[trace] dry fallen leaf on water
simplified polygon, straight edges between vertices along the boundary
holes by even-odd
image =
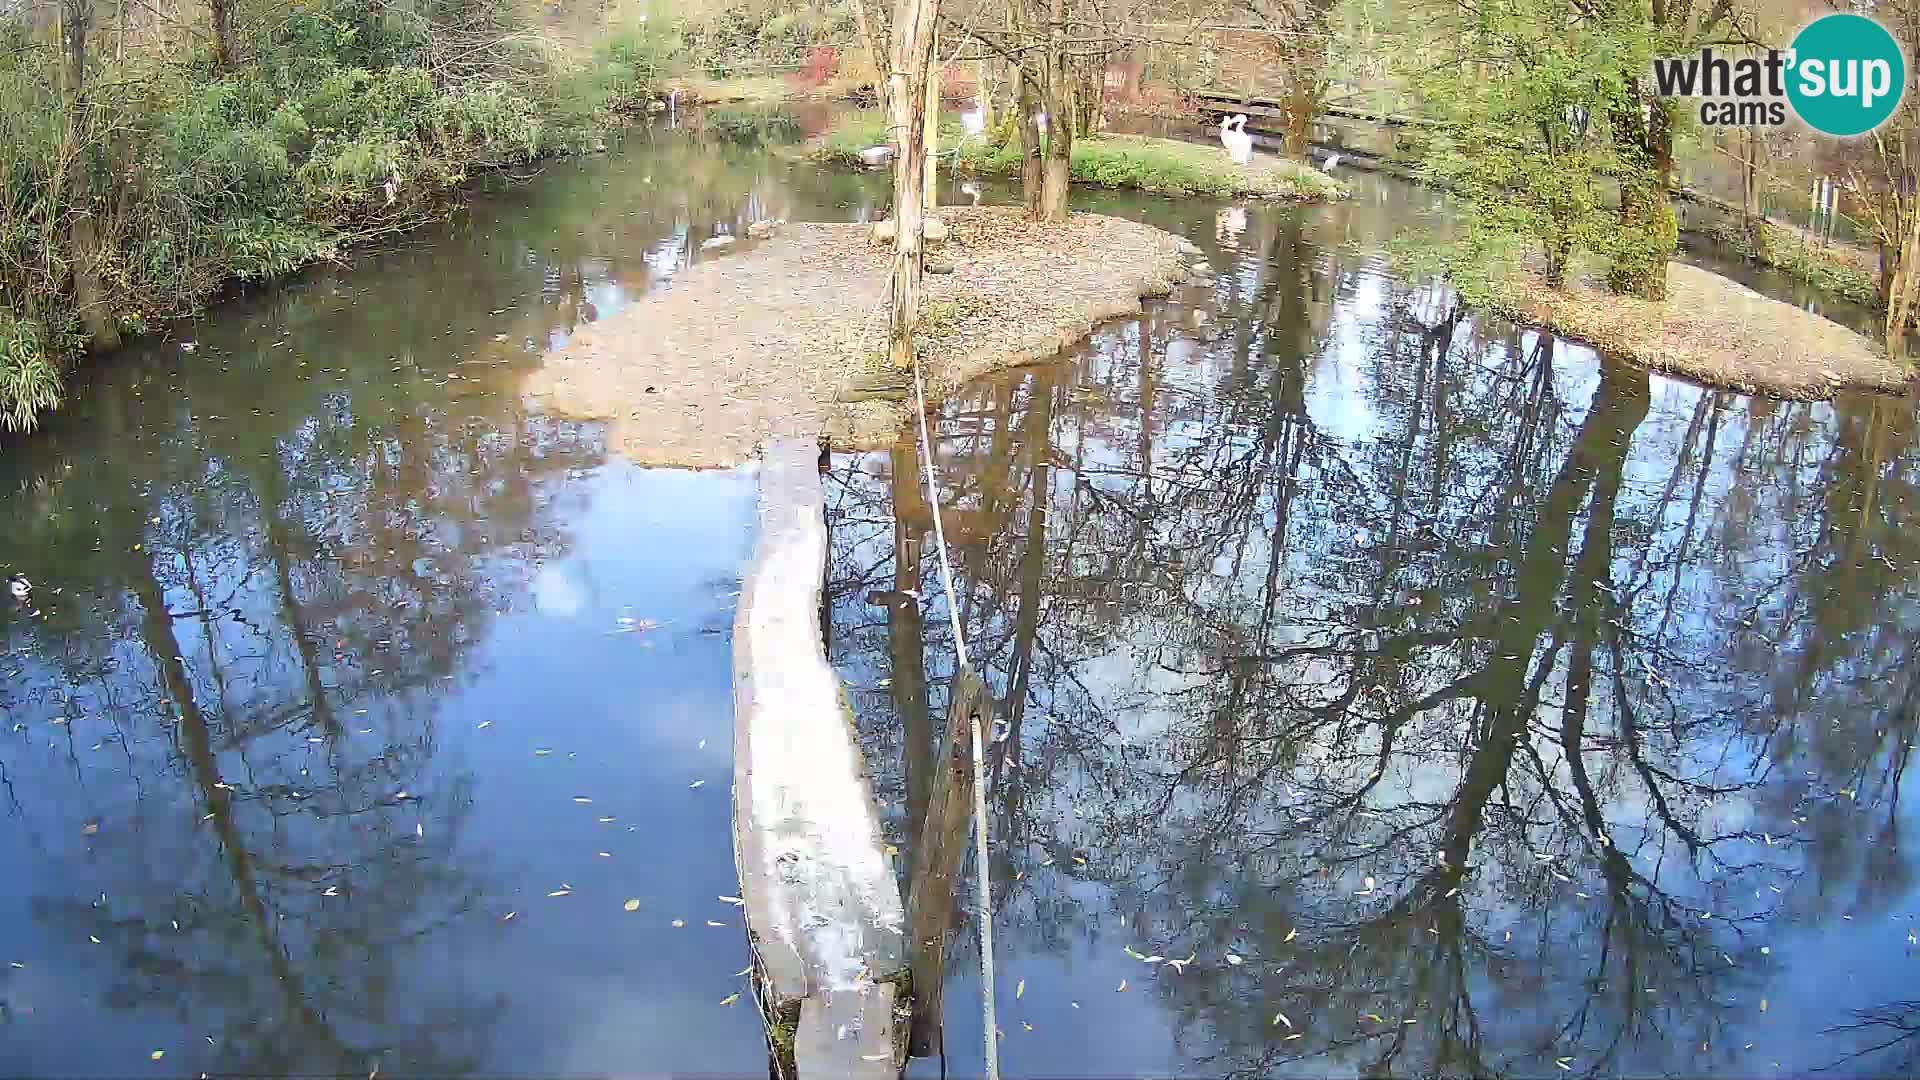
[[[721,928],[727,925],[723,922],[712,920],[706,920],[706,925],[710,927]]]
[[[610,816],[601,816],[596,820],[600,823],[612,823],[616,821],[616,817],[608,815]]]
[[[571,890],[562,888],[552,891],[547,894],[548,897],[563,897],[571,894]]]
[[[737,896],[719,896],[718,899],[722,902],[738,906],[744,906],[744,900]]]
[[[477,725],[478,729],[484,729],[490,726],[493,721],[489,720],[481,722]]]
[[[603,851],[598,851],[597,856],[604,858],[609,858],[613,857],[611,852]]]
[[[630,912],[637,911],[640,906],[640,901],[636,898],[630,898],[623,903],[623,910]]]
[[[517,915],[517,911],[511,911],[501,918],[503,922],[513,920]]]
[[[1289,1030],[1294,1030],[1294,1023],[1282,1012],[1276,1012],[1273,1020],[1270,1026],[1283,1024]]]
[[[1385,1022],[1383,1017],[1376,1013],[1367,1013],[1362,1017],[1377,1023],[1383,1023]]]
[[[1234,953],[1228,952],[1224,958],[1227,963],[1232,966],[1241,966],[1244,962],[1243,958]]]
[[[1024,978],[1018,981],[1016,988],[1016,1000],[1020,999],[1024,994],[1025,983]]]
[[[1760,1001],[1760,1011],[1764,1013],[1768,1011],[1769,1004],[1767,999],[1763,997]]]
[[[92,943],[96,944],[100,944],[101,940],[96,936],[89,934],[89,939]]]
[[[1293,941],[1297,935],[1297,927],[1289,930],[1285,937],[1283,939],[1283,943]]]
[[[156,1061],[160,1060],[165,1056],[165,1051],[161,1049],[155,1049],[150,1055],[150,1059]]]
[[[582,796],[576,796],[572,798],[574,802],[580,804],[589,804],[593,801],[590,797]]]
[[[1132,949],[1130,945],[1125,945],[1123,949],[1124,954],[1135,959],[1143,959],[1143,955]]]
[[[1120,982],[1115,992],[1124,992],[1127,988],[1127,981],[1123,978]]]
[[[1022,1026],[1024,1030],[1030,1032],[1034,1030],[1033,1025],[1030,1023],[1023,1021]]]
[[[697,789],[701,787],[705,784],[705,780],[696,780],[689,785],[690,789]]]
[[[751,974],[753,970],[753,967],[750,963],[747,967],[738,972],[734,973],[734,977],[743,977]]]
[[[862,1055],[862,1060],[869,1061],[880,1061],[889,1059],[892,1054],[884,1053]]]
[[[547,756],[552,754],[553,750],[549,748],[536,748],[533,752],[535,756]]]
[[[683,928],[685,925],[685,921],[681,919],[673,919],[671,925],[675,928]]]
[[[1559,1058],[1554,1061],[1555,1066],[1565,1071],[1571,1071],[1571,1058]]]
[[[722,999],[719,1005],[726,1006],[730,1006],[739,1000],[740,994],[735,992]]]

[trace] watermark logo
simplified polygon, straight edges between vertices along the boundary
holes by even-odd
[[[1709,127],[1784,126],[1790,111],[1815,132],[1836,137],[1856,136],[1875,130],[1891,116],[1905,95],[1908,73],[1906,59],[1897,41],[1876,19],[1845,12],[1824,16],[1804,26],[1787,50],[1770,49],[1761,54],[1723,55],[1710,47],[1693,56],[1656,59],[1653,64],[1654,88],[1663,97],[1697,99],[1700,123]]]

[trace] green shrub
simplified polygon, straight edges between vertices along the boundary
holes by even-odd
[[[236,68],[216,75],[204,39],[191,39],[182,64],[141,53],[124,62],[98,54],[91,64],[89,106],[71,139],[54,48],[31,47],[20,26],[0,18],[0,31],[21,39],[22,48],[0,50],[0,294],[17,315],[0,312],[0,424],[19,428],[58,398],[58,360],[80,343],[72,332],[71,260],[63,225],[77,209],[78,178],[93,179],[87,204],[106,246],[97,257],[109,315],[127,331],[200,309],[228,280],[269,280],[335,254],[348,241],[391,233],[431,217],[446,194],[478,170],[591,147],[609,124],[647,107],[678,54],[678,36],[638,21],[603,36],[589,61],[576,66],[542,33],[528,0],[426,0],[398,7],[379,0],[308,0],[246,39]],[[485,46],[434,49],[436,34]]]
[[[60,401],[61,377],[50,350],[45,329],[36,322],[17,318],[4,309],[0,309],[0,430],[27,431],[33,428],[39,413],[56,407]]]

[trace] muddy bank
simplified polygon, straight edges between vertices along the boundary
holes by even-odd
[[[1498,306],[1518,320],[1547,327],[1653,369],[1738,391],[1799,400],[1821,400],[1847,389],[1891,391],[1905,387],[1913,373],[1873,341],[1833,321],[1770,298],[1725,277],[1675,261],[1669,264],[1668,297],[1659,303],[1611,294],[1590,272],[1573,274],[1566,290],[1547,289],[1535,266],[1521,270],[1517,285]]]
[[[872,242],[865,225],[801,223],[784,225],[770,240],[741,243],[736,252],[683,271],[668,287],[577,335],[529,377],[528,391],[562,416],[606,420],[610,448],[639,463],[708,467],[738,465],[770,438],[830,435],[837,445],[860,448],[889,445],[906,417],[899,374],[888,370],[884,358],[888,249]],[[950,238],[930,248],[926,299],[921,325],[930,394],[993,369],[1044,359],[1088,334],[1098,321],[1137,311],[1142,296],[1164,294],[1183,272],[1182,240],[1160,229],[1108,216],[1080,214],[1061,226],[1027,223],[1016,209],[981,207],[942,210]]]

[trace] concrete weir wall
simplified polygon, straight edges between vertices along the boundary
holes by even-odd
[[[824,653],[819,615],[827,539],[816,443],[777,439],[764,450],[760,471],[759,534],[740,598],[734,637],[735,738],[734,837],[743,896],[769,1015],[787,1014],[795,1001],[801,1005],[792,1047],[799,1078],[897,1076],[900,1058],[893,979],[905,968],[902,901],[848,710]]]

